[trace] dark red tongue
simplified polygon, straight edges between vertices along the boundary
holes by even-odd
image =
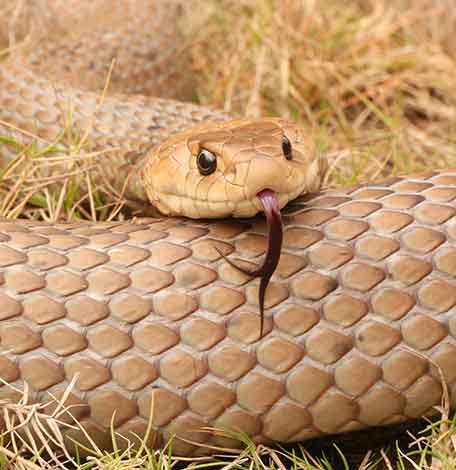
[[[263,336],[264,314],[264,304],[266,288],[279,262],[281,251],[283,236],[283,232],[282,221],[276,193],[269,189],[265,189],[257,194],[263,206],[266,217],[268,229],[268,247],[263,264],[256,269],[250,271],[238,266],[225,257],[226,261],[236,269],[252,277],[261,277],[259,292],[259,300],[261,320],[260,329],[260,335]]]

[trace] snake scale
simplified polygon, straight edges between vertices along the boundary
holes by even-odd
[[[297,199],[283,209],[283,245],[280,260],[266,292],[263,336],[259,335],[258,282],[224,260],[254,268],[268,248],[264,217],[217,220],[164,217],[131,224],[123,222],[48,224],[21,220],[0,222],[0,378],[21,390],[27,381],[31,400],[50,401],[50,396],[61,397],[72,379],[77,378],[66,403],[77,406],[70,409],[101,449],[111,448],[110,423],[128,439],[144,435],[151,418],[150,444],[159,447],[175,434],[174,453],[193,456],[210,451],[209,445],[235,447],[240,443],[222,434],[208,431],[208,427],[243,431],[257,442],[295,442],[326,434],[341,433],[372,426],[393,424],[434,413],[442,398],[442,376],[449,391],[452,405],[456,398],[456,217],[456,171],[448,170],[391,179]],[[62,127],[66,103],[71,103],[73,125],[80,130],[91,120],[93,148],[115,147],[109,168],[136,168],[133,162],[168,137],[201,122],[227,118],[222,114],[189,104],[150,97],[112,94],[99,106],[97,94],[90,91],[93,70],[114,52],[107,47],[92,47],[94,39],[81,35],[86,23],[75,21],[72,3],[46,0],[51,12],[63,9],[73,27],[70,36],[45,38],[34,54],[20,54],[0,65],[0,134],[28,141],[16,127],[30,131],[46,141],[54,139]],[[133,58],[153,54],[158,44],[149,39],[156,25],[170,25],[144,0],[128,1],[134,25],[118,35],[115,52],[124,33],[135,37]],[[266,135],[277,132],[269,120],[249,121],[249,138],[266,138],[268,147],[275,145]],[[78,13],[104,19],[111,1],[80,2]],[[320,187],[318,158],[310,157],[304,168],[315,167],[305,184],[307,191]],[[63,428],[69,448],[85,438],[80,428]],[[77,45],[100,59],[80,66]],[[142,71],[139,65],[126,72],[132,92]],[[110,28],[122,23],[126,13],[112,6]],[[0,399],[16,399],[19,393],[6,384],[0,387]],[[140,199],[146,196],[133,170],[132,192]],[[98,41],[117,40],[101,28],[94,33]],[[69,86],[72,74],[84,81],[80,88]],[[113,182],[126,179],[117,169],[109,174]],[[151,77],[150,88],[161,93],[164,87]],[[59,68],[59,59],[66,57],[71,66]],[[203,124],[204,135],[213,132],[212,124]],[[167,44],[169,30],[159,36]],[[52,73],[65,77],[58,83]],[[187,144],[192,132],[183,135]],[[46,56],[58,59],[46,62]]]

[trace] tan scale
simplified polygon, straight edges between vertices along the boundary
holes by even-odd
[[[212,426],[227,423],[244,427],[258,441],[283,440],[287,442],[312,436],[401,421],[432,412],[432,407],[440,402],[441,392],[438,371],[429,361],[440,365],[454,399],[456,345],[453,312],[455,286],[453,276],[437,268],[420,272],[421,263],[401,271],[401,279],[396,278],[397,264],[403,257],[414,259],[403,236],[422,224],[413,218],[419,205],[403,213],[413,220],[391,236],[400,246],[371,266],[363,251],[352,250],[358,239],[336,242],[341,251],[347,250],[352,254],[329,271],[314,256],[288,278],[275,277],[271,293],[280,286],[288,295],[279,295],[267,310],[264,339],[258,340],[259,319],[254,300],[247,292],[257,284],[252,280],[239,284],[219,276],[206,278],[207,269],[218,274],[227,267],[222,259],[202,262],[193,258],[193,248],[208,239],[224,241],[203,230],[186,245],[186,257],[173,258],[167,266],[147,255],[133,265],[109,268],[110,279],[123,279],[113,290],[99,292],[99,285],[88,282],[84,290],[64,296],[42,287],[25,296],[10,289],[6,281],[0,286],[2,303],[6,308],[1,331],[18,328],[25,334],[8,335],[8,350],[1,361],[2,375],[17,386],[27,379],[34,397],[45,400],[48,392],[61,391],[76,372],[80,373],[73,395],[84,402],[84,391],[89,390],[92,398],[83,419],[89,429],[94,424],[100,433],[112,410],[109,406],[96,407],[98,393],[116,392],[114,402],[127,400],[132,411],[122,416],[120,429],[131,422],[146,424],[152,396],[165,400],[174,411],[165,418],[158,409],[154,424],[158,444],[177,426],[182,434],[197,422]],[[171,228],[160,230],[165,237],[144,244],[139,232],[149,233],[154,224],[137,224],[134,231],[127,231],[123,223],[87,225],[84,246],[92,246],[92,238],[113,238],[120,231],[126,235],[113,244],[85,253],[98,261],[88,268],[48,266],[45,273],[64,276],[68,268],[86,280],[107,269],[98,254],[132,247],[152,252],[157,243],[173,252]],[[12,222],[2,224],[0,254],[4,278],[22,269],[39,277],[42,270],[28,261],[28,255],[48,244],[20,248],[12,261],[13,239],[5,236],[16,231],[50,240],[54,237],[43,235],[44,223]],[[331,234],[333,222],[344,218],[330,202],[344,193],[333,193],[327,205],[316,206],[337,214],[317,227],[322,237],[308,248],[284,249],[298,258],[316,253],[330,242],[326,230]],[[426,265],[454,251],[454,239],[447,235],[448,221],[431,229],[445,237],[445,244],[426,248]],[[306,240],[306,212],[314,228],[313,202],[295,202],[291,208],[295,219],[291,228],[300,228]],[[68,248],[63,239],[82,231],[82,225],[58,225],[61,247],[57,254],[67,259],[81,247]],[[383,250],[383,234],[370,227],[358,235],[359,240],[369,239],[370,251]],[[157,274],[158,283],[134,285],[132,281],[142,271]],[[284,416],[295,411],[298,417],[293,433],[283,430]],[[354,276],[346,287],[343,274],[367,266],[365,278]],[[365,283],[374,267],[382,278],[366,291]],[[92,318],[78,315],[78,305],[93,305]],[[137,317],[129,313],[134,302],[150,302],[153,310],[145,303]],[[198,222],[180,220],[181,232],[198,228]],[[171,273],[183,271],[191,280],[175,291],[181,281]],[[216,300],[224,296],[230,306],[221,312]],[[230,237],[231,242],[250,234],[247,228]],[[54,338],[58,330],[66,340],[65,350]],[[120,335],[114,351],[107,338]],[[407,177],[398,182],[423,182],[422,178]],[[198,448],[184,445],[182,453],[197,452]],[[173,310],[167,311],[163,298],[173,301]],[[209,443],[226,442],[215,436],[204,439]],[[308,292],[308,282],[316,278],[314,289]],[[434,186],[435,175],[424,180]],[[104,360],[106,354],[112,359],[107,366]],[[182,299],[191,298],[192,308]],[[419,245],[428,247],[428,238]],[[46,349],[46,358],[37,352]]]

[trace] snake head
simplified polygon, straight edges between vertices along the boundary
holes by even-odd
[[[263,210],[263,205],[258,195],[265,189],[273,191],[277,196],[279,208],[284,207],[288,202],[303,193],[317,191],[320,187],[326,168],[325,160],[318,156],[314,146],[304,130],[288,120],[277,118],[265,118],[214,122],[194,126],[190,131],[177,134],[157,147],[147,156],[142,175],[143,183],[150,201],[162,214],[199,218],[250,217]]]

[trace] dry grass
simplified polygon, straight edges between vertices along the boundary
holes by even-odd
[[[330,184],[350,184],[393,174],[456,166],[456,84],[456,11],[451,0],[293,0],[205,0],[195,15],[195,27],[190,36],[193,70],[197,83],[194,93],[195,101],[244,115],[276,115],[287,116],[300,122],[307,128],[331,163]],[[56,141],[45,151],[17,144],[18,158],[0,173],[0,216],[11,218],[25,217],[55,220],[129,218],[132,211],[124,209],[122,195],[114,194],[107,188],[91,184],[90,173],[94,168],[90,158],[80,159],[84,149],[79,148],[70,155],[61,153]],[[448,419],[447,408],[442,408],[442,420],[429,426],[424,434],[413,440],[413,448],[392,453],[394,457],[370,455],[360,468],[407,468],[440,470],[453,469],[456,465],[455,420]],[[349,468],[342,454],[335,468],[325,457],[313,457],[301,446],[290,451],[257,447],[246,440],[246,450],[239,457],[211,462],[180,463],[189,468],[217,467],[224,468],[291,468],[314,469]],[[83,468],[171,468],[176,463],[166,452],[158,454],[145,450],[143,454],[117,452],[109,455],[97,454]],[[41,449],[29,449],[34,457],[28,460],[19,455],[24,446],[3,448],[0,468],[55,468],[58,462],[39,458]],[[20,412],[24,421],[29,414],[46,420],[39,410],[25,404],[19,409],[2,408],[10,413]],[[43,156],[64,174],[57,177],[42,165]]]
[[[342,4],[339,0],[237,1],[224,0],[211,2],[209,19],[201,29],[204,41],[193,49],[195,70],[199,85],[197,91],[199,101],[252,116],[265,115],[279,115],[291,117],[311,129],[323,152],[327,154],[332,164],[331,182],[349,183],[362,179],[373,179],[386,174],[409,172],[426,168],[443,168],[456,163],[455,130],[455,116],[456,88],[454,82],[456,63],[450,47],[455,34],[456,14],[451,1],[410,0],[352,0]]]
[[[312,452],[302,445],[297,445],[291,448],[278,447],[274,448],[255,444],[247,437],[240,434],[224,432],[242,443],[242,451],[231,451],[221,448],[214,457],[184,458],[174,457],[172,439],[160,450],[150,449],[147,445],[147,437],[142,441],[130,442],[112,430],[111,437],[114,451],[101,451],[72,415],[74,408],[66,405],[66,399],[71,393],[74,381],[59,399],[50,396],[47,403],[35,403],[30,398],[27,388],[21,392],[14,388],[13,392],[22,397],[16,405],[4,400],[0,401],[1,413],[0,417],[6,430],[1,434],[0,449],[0,470],[8,470],[69,469],[88,470],[170,470],[175,468],[196,470],[213,468],[227,470],[283,470],[292,468],[298,470],[409,470],[453,470],[456,465],[456,418],[448,419],[448,396],[445,395],[440,409],[441,419],[432,423],[415,435],[409,432],[409,445],[404,447],[395,442],[390,442],[389,449],[381,449],[374,452],[366,449],[360,458],[354,459],[341,448],[340,444],[334,443],[329,453],[325,451]],[[63,437],[62,430],[82,429],[86,436],[85,458],[68,452],[68,441]]]

